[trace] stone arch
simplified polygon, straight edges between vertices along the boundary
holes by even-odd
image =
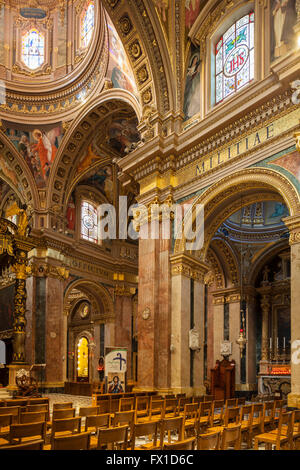
[[[64,294],[64,303],[63,310],[65,315],[68,315],[74,309],[77,304],[85,298],[91,302],[92,308],[101,310],[101,321],[114,321],[115,316],[113,300],[107,289],[102,285],[90,280],[84,279],[79,279],[70,283]],[[76,297],[75,295],[77,291],[84,293],[86,295]]]
[[[37,187],[32,174],[27,164],[5,134],[0,131],[0,176],[14,191],[22,202],[25,203],[33,209],[38,209],[40,206],[40,202]]]
[[[116,113],[127,112],[131,112],[136,115],[138,122],[141,118],[141,108],[135,97],[130,93],[125,90],[117,89],[119,90],[109,89],[91,101],[87,103],[78,117],[70,126],[64,137],[51,170],[49,182],[49,188],[47,202],[47,207],[50,208],[54,206],[58,207],[58,212],[63,213],[67,202],[66,197],[68,182],[72,181],[72,176],[82,154],[83,149],[89,145],[95,134],[95,129],[103,125],[108,118]],[[100,162],[110,162],[114,156],[106,154]]]
[[[204,205],[204,241],[203,246],[199,253],[199,257],[203,261],[205,260],[207,251],[213,236],[220,225],[229,217],[243,205],[249,205],[257,201],[260,197],[265,200],[283,200],[289,209],[290,216],[294,216],[300,213],[300,200],[299,195],[295,187],[285,176],[274,170],[257,167],[237,171],[215,183],[196,199],[186,218],[185,223],[188,227],[193,226],[195,222],[195,211],[199,210],[200,205]],[[183,236],[181,239],[175,240],[174,253],[182,253],[186,251],[186,240]]]
[[[149,105],[157,107],[159,113],[163,115],[172,109],[175,94],[173,82],[174,82],[170,58],[170,54],[160,25],[155,13],[153,4],[147,0],[129,0],[125,2],[121,2],[121,0],[103,0],[103,3],[122,41],[131,63],[132,68],[137,79],[137,85],[140,93],[142,105],[144,106]]]
[[[260,271],[263,267],[269,261],[275,256],[281,252],[285,249],[289,249],[288,240],[284,239],[283,240],[276,242],[276,244],[271,243],[266,246],[258,255],[256,259],[253,264],[251,271],[249,275],[249,284],[254,285],[256,279]]]

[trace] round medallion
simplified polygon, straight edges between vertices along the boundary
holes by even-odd
[[[83,223],[86,228],[90,230],[94,227],[94,222],[92,216],[88,215],[85,215],[83,218]]]
[[[232,50],[228,56],[225,63],[224,68],[224,75],[229,78],[234,76],[235,75],[239,72],[240,72],[247,62],[249,55],[249,48],[245,45],[241,45]]]
[[[80,314],[81,318],[85,318],[89,315],[90,307],[88,304],[83,304],[82,309],[81,307]]]

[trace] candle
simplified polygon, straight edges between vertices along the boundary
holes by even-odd
[[[278,348],[278,336],[277,338],[277,350]]]
[[[270,336],[270,349],[272,349],[272,338]]]
[[[283,347],[285,350],[285,336],[283,339]]]

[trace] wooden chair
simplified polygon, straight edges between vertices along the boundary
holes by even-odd
[[[73,408],[73,402],[63,402],[61,403],[53,403],[53,411],[55,410],[68,409]]]
[[[119,412],[127,411],[131,411],[134,410],[135,406],[135,398],[133,397],[129,397],[131,398],[120,398],[119,403]]]
[[[68,436],[61,436],[53,438],[51,444],[51,450],[90,450],[90,433],[85,433],[75,434]]]
[[[119,411],[119,406],[120,398],[110,398],[110,413],[113,414],[114,414],[114,413]]]
[[[199,408],[199,424],[201,428],[206,428],[208,427],[211,421],[212,407],[212,402],[201,402]]]
[[[281,399],[279,400],[275,400],[274,407],[274,424],[277,425],[279,421],[279,419],[281,412],[283,409],[283,400]]]
[[[253,414],[253,405],[242,405],[240,409],[240,413],[241,435],[241,444],[243,441],[245,437],[247,444],[247,448],[251,448],[252,446],[252,436]]]
[[[187,404],[191,403],[192,402],[192,398],[182,397],[179,399],[178,410],[179,414],[183,414],[184,410],[184,406]]]
[[[214,395],[204,395],[204,402],[212,402],[214,399]]]
[[[50,418],[49,408],[49,404],[47,403],[43,403],[45,404],[28,404],[26,407],[26,412],[34,412],[47,411],[47,420],[51,419]]]
[[[52,422],[53,420],[62,419],[66,419],[75,417],[76,408],[69,408],[67,409],[61,409],[53,410],[52,417]]]
[[[192,398],[192,403],[197,403],[199,404],[203,402],[204,400],[204,396],[196,396]]]
[[[77,434],[81,432],[81,417],[71,417],[73,418],[61,419],[57,419],[53,420],[51,430],[51,440],[58,435],[59,436],[69,434]]]
[[[225,403],[225,405],[226,409],[232,407],[236,407],[237,405],[237,403],[238,399],[234,398],[230,398],[232,399],[227,399]]]
[[[131,439],[131,450],[156,450],[161,449],[157,441],[158,437],[158,431],[159,421],[149,421],[144,423],[134,423]],[[136,437],[144,437],[148,439],[148,442],[137,447],[136,444]]]
[[[87,407],[80,407],[79,412],[79,416],[81,417],[94,416],[100,414],[99,411],[99,407],[97,406],[91,406]]]
[[[108,412],[107,414],[91,415],[87,415],[86,417],[85,428],[85,432],[91,432],[91,430],[95,432],[100,428],[109,428],[111,424],[111,416]]]
[[[167,451],[174,450],[194,450],[195,448],[196,437],[192,438],[172,443],[164,443],[163,448],[163,450],[169,450]]]
[[[9,434],[10,426],[12,423],[13,419],[13,415],[9,414],[5,415],[0,415],[0,446],[5,445],[8,443],[8,438]]]
[[[149,415],[149,406],[150,398],[146,396],[138,396],[136,399],[136,422],[139,418],[146,417]]]
[[[184,420],[183,417],[176,417],[174,418],[162,419],[160,423],[160,447],[162,450],[164,442],[166,432],[167,433],[168,437],[168,442],[171,443],[171,434],[172,432],[177,434],[177,441],[181,441],[184,440],[184,429],[183,424]]]
[[[135,420],[135,412],[133,409],[132,411],[118,412],[116,412],[112,420],[112,427],[117,427],[127,425],[128,427],[128,438],[132,439],[131,438],[132,432]]]
[[[38,412],[29,412],[21,413],[20,416],[20,422],[21,424],[30,423],[35,423],[43,421],[47,422],[48,416],[48,411],[42,411]]]
[[[217,424],[222,423],[224,414],[224,400],[214,400],[212,403],[211,415],[210,420],[210,426],[214,426],[214,424]]]
[[[219,430],[218,432],[203,434],[199,434],[197,437],[197,450],[219,450],[220,446],[220,439],[221,433]]]
[[[19,423],[20,411],[20,406],[15,406],[17,407],[4,407],[0,408],[0,416],[9,414],[13,416],[12,421],[13,424],[15,424]]]
[[[229,426],[233,424],[231,423],[237,424],[239,423],[240,415],[240,408],[236,406],[235,407],[229,408],[226,409],[224,415],[224,426],[227,427],[231,427]]]
[[[233,447],[235,451],[236,450],[240,450],[241,448],[241,425],[236,425],[238,426],[228,427],[224,427],[222,432],[220,450],[228,450],[229,447]]]
[[[300,410],[296,410],[292,413],[294,413],[294,420],[293,437],[293,441],[294,449],[296,450],[300,450]]]
[[[9,437],[9,443],[12,445],[16,439],[21,444],[22,439],[31,440],[37,440],[37,436],[45,442],[46,434],[46,422],[44,421],[39,423],[13,424],[10,426]]]
[[[153,400],[155,401],[151,401],[150,405],[149,416],[149,420],[159,420],[164,418],[165,406],[165,401],[163,400]],[[148,417],[144,418],[147,419],[147,418]]]
[[[108,400],[102,400],[98,402],[99,414],[105,414],[110,413],[110,400],[106,399]]]
[[[263,413],[263,426],[262,430],[263,434],[266,430],[270,430],[274,429],[275,425],[274,416],[275,418],[275,402],[273,401],[267,401],[269,402],[264,402]]]
[[[199,417],[199,403],[190,403],[185,405],[184,410],[183,418],[184,436],[188,437],[191,435],[196,435],[198,427],[197,428]]]
[[[246,403],[246,399],[245,397],[241,397],[237,399],[237,406],[245,405]]]
[[[5,406],[8,407],[23,406],[23,407],[27,406],[28,400],[29,399],[8,399],[6,400],[5,401]]]
[[[37,440],[31,442],[19,444],[12,445],[0,447],[0,450],[14,450],[12,451],[19,450],[43,450],[44,442],[43,440]]]
[[[173,417],[177,416],[179,412],[178,407],[179,409],[179,400],[175,398],[166,398],[165,401],[165,417]]]
[[[49,399],[48,397],[38,398],[28,397],[27,404],[29,405],[44,404],[48,404],[49,407]]]
[[[113,428],[105,429],[98,429],[98,440],[97,449],[100,450],[108,446],[113,448],[108,450],[127,450],[128,444],[128,426],[122,426]]]
[[[254,437],[254,449],[258,450],[260,443],[265,443],[265,450],[272,450],[272,446],[275,445],[275,450],[279,450],[283,447],[290,450],[293,449],[293,424],[294,416],[293,412],[289,412],[285,413],[281,413],[279,420],[277,431],[276,433],[270,432],[260,434]],[[283,433],[283,426],[286,426],[286,430]]]

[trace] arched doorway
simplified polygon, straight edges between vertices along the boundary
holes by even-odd
[[[261,367],[262,358],[257,354],[258,326],[255,321],[256,314],[262,315],[262,307],[256,285],[253,275],[259,264],[263,267],[262,260],[271,249],[288,253],[286,258],[293,266],[293,259],[289,245],[289,233],[288,227],[300,212],[299,196],[297,191],[288,179],[275,171],[262,168],[252,168],[239,171],[221,180],[202,193],[195,201],[189,217],[184,222],[194,228],[196,219],[195,212],[204,204],[204,244],[198,252],[186,250],[186,240],[176,240],[172,257],[172,297],[177,298],[172,307],[172,336],[182,338],[183,333],[176,330],[179,316],[184,315],[178,310],[184,303],[180,296],[197,299],[192,293],[196,288],[199,304],[193,306],[193,314],[198,311],[198,325],[201,347],[196,354],[191,351],[186,341],[177,342],[171,356],[171,368],[175,376],[183,375],[177,363],[183,367],[181,357],[190,358],[185,364],[185,369],[197,370],[203,381],[209,377],[210,369],[214,366],[216,359],[221,359],[221,343],[227,341],[231,343],[231,355],[236,361],[236,390],[243,392],[257,391],[258,374],[267,373]],[[264,204],[270,204],[273,216],[278,215],[279,225],[264,226],[262,214]],[[291,295],[290,310],[291,324],[296,314],[296,289],[291,282]],[[264,327],[261,343],[264,355],[268,355],[266,344],[269,338]],[[246,341],[241,350],[237,342],[241,330]],[[188,378],[193,385],[192,373],[186,375],[186,384],[180,388],[188,390]],[[256,223],[249,228],[241,220],[253,222],[253,216]],[[190,272],[191,283],[182,280]],[[289,364],[293,373],[296,369],[296,364]],[[288,315],[286,310],[284,317],[285,321]],[[281,208],[286,208],[282,213]]]
[[[77,382],[89,382],[89,354],[90,346],[88,338],[86,336],[82,336],[78,341],[76,350],[77,366],[77,378],[76,376]]]

